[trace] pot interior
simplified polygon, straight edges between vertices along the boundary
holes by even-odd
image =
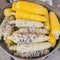
[[[49,12],[50,11],[54,11],[58,17],[58,18],[60,22],[60,19],[55,9],[54,9],[50,6],[49,5],[39,1],[34,0],[36,1],[29,1],[31,2],[35,2],[47,8]],[[2,40],[0,42],[1,47],[10,54],[13,55],[13,53],[8,49],[6,44],[3,39],[2,37]],[[4,17],[3,12],[4,9],[12,6],[11,5],[10,3],[9,5],[8,5],[5,7],[3,9],[0,13],[0,25],[1,23],[2,22]],[[50,53],[54,51],[55,48],[57,48],[58,44],[59,46],[59,41],[57,41],[57,43],[56,47],[53,49],[52,49]],[[59,38],[59,40],[60,40],[60,39]]]

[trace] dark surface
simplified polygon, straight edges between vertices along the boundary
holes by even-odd
[[[60,0],[53,0],[53,9],[54,7],[57,11],[60,17]]]

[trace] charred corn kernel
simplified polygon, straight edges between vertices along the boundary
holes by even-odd
[[[40,15],[34,14],[29,13],[21,12],[16,11],[16,18],[21,19],[19,18],[25,19],[34,20],[35,21],[44,22],[48,19],[45,17]]]
[[[13,44],[13,41],[9,39],[8,39],[4,41],[8,44]]]
[[[43,8],[43,6],[36,3],[24,1],[18,1],[16,4],[16,11],[29,12],[29,13],[40,14],[45,16],[49,16],[47,15],[48,11],[44,6]]]
[[[6,8],[4,11],[4,15],[7,17],[11,16],[12,9],[10,8]]]
[[[18,2],[13,2],[12,5],[12,10],[15,11],[16,11],[16,3]]]
[[[58,19],[54,12],[51,11],[49,15],[50,15],[50,19],[51,27],[51,32],[55,34],[57,40],[60,34],[60,27]]]
[[[49,37],[50,35],[50,40],[49,38],[48,42],[52,43],[52,47],[55,47],[56,45],[56,39],[54,35],[54,33],[53,35],[50,31]]]

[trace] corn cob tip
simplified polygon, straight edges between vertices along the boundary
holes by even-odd
[[[12,5],[12,10],[15,11],[16,11],[16,3],[18,2],[13,2]]]
[[[35,14],[28,13],[19,11],[16,11],[15,17],[18,19],[28,19],[33,21],[44,22],[48,19],[44,16],[39,15]]]
[[[57,40],[58,38],[59,40],[60,32],[60,31],[55,31],[54,34]]]
[[[12,9],[11,8],[7,8],[5,9],[4,10],[4,15],[7,17],[11,16]]]
[[[50,20],[51,28],[51,32],[55,35],[56,39],[58,39],[60,34],[60,25],[59,20],[55,13],[52,11],[48,14],[50,14],[49,17],[50,15]]]
[[[50,35],[49,33],[50,39],[47,41],[52,44],[52,47],[55,47],[56,45],[56,39],[54,34],[50,31]]]

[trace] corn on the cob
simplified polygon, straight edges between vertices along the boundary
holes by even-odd
[[[50,27],[49,15],[47,11],[46,17],[49,19],[45,22],[45,29],[46,27],[49,31]]]
[[[48,34],[49,32],[47,29],[43,28],[18,28],[20,29],[16,31],[12,34],[21,33],[30,33],[35,34],[33,33],[40,34]]]
[[[5,36],[10,36],[14,30],[14,25],[9,24],[10,21],[15,19],[12,18],[14,17],[8,17],[10,18],[6,17],[5,17],[2,22],[0,26],[0,40],[2,36],[7,37]]]
[[[48,19],[49,20],[45,21],[45,29],[46,27],[49,31],[50,29],[50,24],[49,17],[47,17]]]
[[[22,18],[23,19],[28,19],[32,21],[44,22],[48,19],[46,17],[39,15],[29,13],[21,12],[16,11],[16,13],[15,17],[18,19]]]
[[[16,2],[13,2],[12,6],[12,10],[15,11],[16,11]]]
[[[29,59],[30,58],[34,58],[43,56],[49,53],[51,51],[49,49],[45,49],[43,50],[39,51],[41,50],[37,51],[36,51],[25,53],[27,52],[23,53],[15,52],[14,55],[17,56],[24,58],[24,57]]]
[[[6,26],[4,30],[3,36],[6,37],[12,35],[12,34],[14,30],[14,25],[9,25],[11,24],[7,25]]]
[[[16,15],[14,16],[18,19],[22,18],[23,19],[27,19],[37,21],[44,22],[48,19],[46,17],[39,15],[28,13],[16,11],[16,13],[13,13],[11,9],[12,8],[8,8],[4,10],[4,14],[7,18],[8,17],[12,15]]]
[[[6,38],[5,43],[9,44],[13,44],[13,41],[9,39],[7,39]]]
[[[34,14],[41,14],[41,15],[45,15],[48,18],[48,10],[44,7],[42,5],[39,5],[35,3],[27,2],[26,1],[18,1],[18,2],[13,2],[13,4],[12,4],[12,10],[15,11],[17,10],[17,11],[30,12],[30,13],[34,13]],[[22,8],[19,10],[19,8]],[[33,5],[33,7],[31,5]],[[31,10],[29,8],[31,8]],[[38,7],[35,7],[38,6]],[[25,8],[25,7],[27,7]],[[37,10],[35,11],[35,10]],[[23,5],[24,4],[24,5]],[[17,6],[16,6],[17,5]],[[27,8],[27,9],[26,9]],[[21,9],[22,9],[22,10]],[[31,11],[32,10],[32,11]],[[42,12],[43,11],[43,12]]]
[[[50,30],[50,25],[49,18],[46,22],[45,20],[45,28],[48,30]]]
[[[33,21],[22,19],[17,19],[9,22],[11,23],[9,24],[15,24],[15,26],[19,28],[23,27],[30,28],[39,28],[44,27],[44,23]]]
[[[16,14],[13,13],[11,8],[8,8],[4,10],[4,14],[7,18],[8,17],[12,15],[16,15],[14,16],[19,19],[19,18],[26,19],[30,19],[31,20],[44,22],[48,19],[47,18],[43,16],[34,14],[22,12],[18,12],[17,10]]]
[[[27,57],[27,58],[30,57],[31,58],[31,57],[38,57],[38,56],[42,56],[43,55],[43,53],[41,53],[41,50],[43,52],[45,49],[49,49],[53,45],[51,43],[48,43],[48,42],[43,42],[43,43],[29,43],[29,44],[17,44],[17,46],[12,46],[8,49],[17,51],[21,57]],[[38,53],[36,54],[36,53]],[[41,54],[40,53],[41,53]],[[32,56],[31,56],[32,55]]]
[[[11,35],[14,30],[14,25],[9,24],[10,21],[13,20],[13,17],[7,18],[6,16],[5,18],[2,22],[0,28],[0,33],[5,37]]]
[[[1,39],[5,30],[8,20],[8,19],[9,18],[5,17],[0,26],[0,39]]]
[[[49,42],[53,45],[51,46],[54,47],[56,46],[56,39],[54,35],[54,33],[53,35],[50,31],[49,37],[50,35],[50,39],[47,41]]]
[[[51,31],[54,35],[55,34],[57,40],[60,34],[60,27],[58,19],[54,12],[51,11],[49,15],[50,15],[50,19],[51,27]]]
[[[11,40],[15,43],[27,43],[31,42],[29,43],[36,42],[43,42],[49,40],[49,36],[47,36],[43,34],[44,35],[40,34],[37,34],[33,33],[35,34],[29,33],[13,33],[13,35],[6,37]]]
[[[40,5],[36,3],[29,2],[25,1],[18,1],[16,4],[16,11],[20,11],[33,13],[35,14],[39,14],[47,16],[47,12],[48,12],[46,8],[41,5]]]
[[[12,9],[10,8],[6,8],[4,11],[4,15],[7,17],[11,16]]]

